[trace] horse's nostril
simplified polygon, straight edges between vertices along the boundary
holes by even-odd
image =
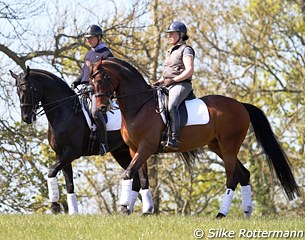
[[[32,123],[31,118],[27,115],[23,117],[23,121],[28,124]]]

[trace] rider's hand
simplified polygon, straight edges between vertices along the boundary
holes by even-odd
[[[91,92],[92,94],[93,90],[93,87],[90,85],[89,84],[86,88],[86,92],[89,92],[87,93]]]
[[[155,82],[154,81],[153,86],[159,86],[163,84],[163,80],[160,80]]]
[[[165,78],[163,81],[163,85],[166,87],[168,87],[175,84],[176,83],[178,83],[174,80],[172,79],[174,78]]]
[[[72,81],[71,88],[73,91],[80,83],[80,81],[74,81],[73,83]]]

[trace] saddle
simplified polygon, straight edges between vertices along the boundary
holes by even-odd
[[[205,103],[201,99],[197,99],[194,94],[193,89],[189,95],[185,98],[178,108],[180,116],[180,127],[192,125],[207,124],[209,121],[209,115],[207,107]],[[165,141],[168,137],[170,133],[170,120],[168,106],[167,101],[168,103],[168,89],[164,87],[157,87],[157,93],[155,97],[156,107],[156,111],[160,114],[163,121],[166,126],[161,136],[161,141],[159,142]],[[163,151],[162,145],[159,150]]]
[[[100,139],[98,135],[98,131],[96,131],[97,127],[94,121],[94,119],[90,110],[91,108],[92,101],[89,96],[88,94],[82,94],[79,99],[80,101],[81,108],[86,120],[88,126],[90,130],[90,132],[88,140],[88,150],[89,152],[94,151],[99,144]],[[105,120],[106,124],[108,121],[107,115],[103,113],[102,115]]]
[[[157,95],[155,99],[155,100],[157,103],[156,105],[159,110],[161,109],[162,110],[158,112],[162,115],[163,120],[167,127],[169,125],[169,121],[170,117],[169,118],[168,100],[168,89],[164,87],[162,87],[157,89]],[[186,101],[196,99],[196,97],[193,91],[193,89],[189,94],[183,101],[178,108],[180,116],[180,126],[182,127],[186,125],[188,118],[188,114],[186,106]],[[162,112],[165,115],[163,116]]]
[[[77,101],[76,105],[74,108],[75,112],[81,112],[83,113],[90,131],[89,137],[88,140],[88,151],[91,152],[95,150],[99,145],[99,140],[98,131],[96,131],[97,126],[96,125],[90,109],[91,109],[92,100],[89,96],[90,93],[86,92],[85,92],[79,96],[79,101]],[[121,113],[116,102],[113,102],[112,105],[115,108],[111,112],[103,113],[102,114],[106,124],[106,127],[107,131],[116,131],[121,129]]]

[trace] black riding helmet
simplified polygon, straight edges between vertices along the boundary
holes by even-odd
[[[183,34],[181,35],[180,33],[180,37],[181,36],[183,41],[185,41],[189,38],[187,34],[187,29],[185,24],[180,21],[176,21],[172,22],[166,31],[166,33],[174,32],[178,32]]]
[[[94,37],[94,36],[98,37],[96,36],[101,36],[101,37],[103,36],[103,32],[102,28],[96,25],[90,25],[87,29],[84,35],[85,38]]]

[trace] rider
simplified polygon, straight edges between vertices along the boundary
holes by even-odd
[[[167,30],[169,42],[171,46],[166,55],[162,77],[154,85],[162,85],[166,86],[169,92],[168,105],[170,120],[170,129],[171,133],[167,142],[163,143],[167,149],[178,150],[180,142],[179,140],[180,134],[180,117],[178,109],[179,106],[182,102],[191,92],[193,90],[191,81],[194,70],[194,62],[195,52],[192,47],[186,44],[186,40],[188,40],[187,29],[184,23],[180,21],[173,21]]]
[[[101,59],[104,59],[109,57],[113,57],[112,53],[106,46],[102,41],[103,34],[103,30],[99,26],[95,25],[90,25],[87,29],[84,36],[89,44],[91,48],[86,54],[84,60],[84,64],[82,69],[81,74],[72,84],[73,89],[80,84],[89,84],[90,74],[90,65]],[[91,113],[97,126],[101,144],[100,149],[100,154],[105,155],[109,149],[107,143],[107,133],[105,120],[101,112],[98,111],[96,107],[96,102],[94,94],[90,94],[92,101]]]

